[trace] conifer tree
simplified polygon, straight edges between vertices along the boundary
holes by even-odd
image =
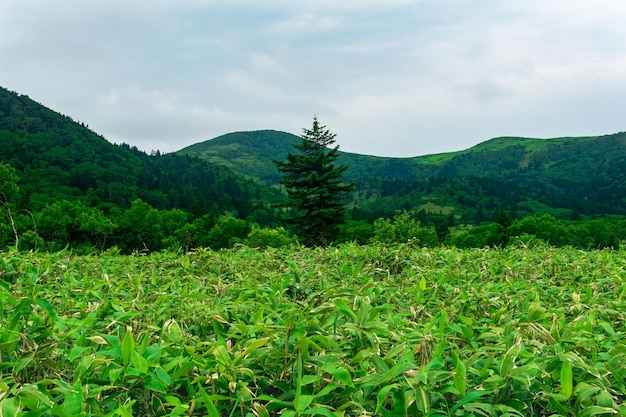
[[[299,152],[287,154],[285,161],[274,161],[278,169],[284,175],[281,183],[287,188],[288,200],[283,206],[291,209],[291,217],[285,220],[293,226],[295,232],[305,245],[316,246],[327,246],[337,237],[340,226],[345,223],[345,214],[344,201],[355,185],[343,183],[342,175],[348,167],[346,165],[336,166],[335,163],[339,155],[339,146],[331,147],[335,141],[336,134],[332,133],[314,117],[312,129],[303,129],[302,140],[293,147]]]

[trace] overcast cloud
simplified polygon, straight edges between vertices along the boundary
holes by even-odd
[[[229,132],[272,128],[297,134],[310,125],[314,114],[337,135],[337,142],[344,151],[385,156],[412,156],[460,150],[497,136],[558,137],[608,134],[626,130],[623,113],[626,103],[626,2],[620,0],[345,0],[288,1],[284,0],[63,0],[0,0],[0,85],[25,95],[90,127],[114,143],[125,142],[145,150],[173,151]]]

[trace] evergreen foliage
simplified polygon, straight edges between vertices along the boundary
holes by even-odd
[[[86,126],[41,105],[26,97],[0,88],[0,162],[10,164],[18,173],[20,188],[16,203],[21,208],[40,210],[47,204],[63,200],[81,200],[89,205],[112,204],[124,209],[129,208],[132,201],[138,198],[160,210],[177,208],[189,211],[195,210],[199,216],[213,210],[220,212],[230,211],[244,218],[261,202],[267,204],[277,198],[278,193],[259,183],[245,178],[231,169],[189,156],[156,153],[149,155],[133,146],[112,144]]]
[[[585,216],[604,214],[626,214],[626,202],[622,186],[626,181],[626,132],[606,136],[545,139],[534,139],[509,137],[490,140],[469,149],[457,152],[408,158],[389,158],[340,152],[336,163],[349,166],[344,175],[345,181],[355,183],[354,199],[347,204],[356,208],[350,212],[351,219],[372,222],[381,217],[393,218],[395,211],[404,209],[415,212],[425,209],[426,221],[438,224],[442,222],[441,214],[449,215],[451,210],[460,224],[477,224],[495,219],[501,210],[505,210],[515,217],[550,214],[558,218],[569,218],[574,211]],[[271,159],[283,160],[299,137],[282,132],[265,131],[231,133],[184,149],[184,153],[198,156],[234,169],[269,185],[277,185],[281,177]],[[447,208],[445,213],[430,209],[434,205]]]
[[[292,209],[292,216],[287,221],[292,224],[297,235],[302,238],[304,245],[326,246],[338,236],[340,225],[345,224],[345,210],[343,202],[346,198],[346,194],[353,190],[354,184],[345,184],[342,179],[342,175],[347,170],[347,165],[336,166],[339,146],[328,148],[334,144],[336,135],[332,133],[314,117],[312,129],[303,129],[302,141],[294,145],[297,153],[288,153],[285,161],[274,161],[280,172],[284,175],[281,183],[287,188],[288,200],[285,206]]]
[[[422,246],[453,245],[460,247],[502,247],[541,241],[556,246],[570,245],[582,249],[619,248],[626,238],[624,183],[626,179],[626,133],[588,138],[564,138],[545,140],[514,138],[498,138],[457,153],[411,158],[384,158],[346,153],[330,147],[336,137],[317,122],[301,137],[277,131],[238,132],[196,145],[175,154],[146,153],[128,145],[113,145],[89,128],[51,110],[22,95],[0,88],[0,239],[0,248],[55,251],[68,247],[79,253],[99,252],[115,247],[124,253],[167,249],[189,251],[199,247],[217,249],[243,243],[256,247],[279,247],[293,243],[295,238],[279,226],[278,216],[294,215],[293,220],[314,234],[308,235],[293,224],[305,244],[320,245],[331,243],[385,241],[389,244],[411,242]],[[278,211],[276,205],[286,194],[277,186],[281,173],[271,159],[285,156],[294,145],[301,153],[293,160],[303,162],[302,170],[318,166],[327,170],[311,170],[301,178],[304,189],[297,191],[304,208]],[[348,201],[342,200],[350,187],[343,180],[357,184]],[[315,207],[316,200],[331,198],[331,206]],[[306,139],[315,136],[316,123],[320,143]],[[342,225],[346,206],[350,207],[346,224]],[[324,221],[326,214],[332,221],[327,231]],[[340,198],[332,200],[332,193],[339,191]]]

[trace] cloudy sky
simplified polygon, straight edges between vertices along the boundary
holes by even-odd
[[[0,84],[84,123],[114,143],[126,142],[148,152],[157,149],[168,152],[233,131],[273,129],[300,134],[303,127],[310,127],[314,114],[337,135],[337,142],[344,151],[384,156],[412,156],[460,150],[497,136],[558,137],[608,134],[626,130],[626,1],[618,0],[103,0],[0,0]]]

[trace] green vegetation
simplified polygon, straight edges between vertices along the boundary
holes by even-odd
[[[594,137],[539,139],[506,137],[493,139],[463,151],[410,158],[388,158],[339,152],[338,163],[349,167],[345,173],[346,181],[355,182],[357,194],[351,204],[356,209],[351,214],[353,219],[373,221],[379,217],[391,217],[396,210],[415,208],[430,202],[440,206],[453,207],[455,216],[461,219],[464,224],[479,224],[485,220],[493,220],[502,208],[516,214],[516,216],[551,214],[560,217],[575,210],[587,216],[603,214],[626,214],[626,203],[621,185],[626,182],[626,132],[618,134]],[[280,182],[280,176],[270,159],[283,159],[298,137],[283,132],[259,131],[230,134],[189,147],[181,152],[221,163],[270,185]]]
[[[415,219],[408,212],[400,212],[392,219],[380,219],[374,222],[374,235],[371,240],[374,242],[390,245],[401,243],[410,243],[416,246],[431,247],[439,245],[439,241],[436,231],[429,228],[422,227],[420,221]]]
[[[7,222],[11,229],[15,238],[15,247],[18,248],[19,244],[19,234],[16,227],[12,212],[12,202],[18,191],[17,183],[18,179],[14,169],[9,165],[0,163],[0,212]]]
[[[283,177],[281,184],[286,188],[288,200],[282,207],[289,209],[290,213],[286,220],[289,224],[293,225],[295,233],[302,239],[302,244],[311,245],[327,246],[338,238],[340,226],[346,223],[346,216],[344,203],[350,193],[354,188],[354,184],[344,184],[342,177],[348,167],[345,165],[335,166],[338,155],[339,146],[329,147],[335,143],[335,134],[331,133],[325,126],[319,124],[317,117],[314,117],[312,129],[303,129],[303,134],[300,143],[295,144],[296,153],[288,153],[284,161],[273,160]]]
[[[284,202],[279,172],[270,160],[284,156],[298,137],[275,131],[241,132],[187,148],[178,154],[145,153],[127,145],[112,145],[87,127],[15,93],[0,88],[0,249],[0,339],[0,417],[157,416],[420,416],[581,416],[626,415],[626,291],[623,241],[626,237],[626,134],[547,140],[500,137],[465,151],[417,158],[383,158],[321,150],[335,138],[327,131],[314,151],[329,174],[320,190],[344,191],[340,173],[356,184],[346,224],[326,232],[329,249],[300,247],[311,240],[302,230],[279,228],[275,204]],[[307,163],[295,166],[294,174],[306,173]]]
[[[512,219],[506,213],[506,223],[500,216],[497,222],[476,227],[456,233],[447,239],[446,243],[462,248],[506,246],[511,240],[524,242],[535,241],[540,241],[557,247],[570,246],[586,250],[608,248],[619,249],[621,241],[626,240],[626,220],[620,219],[601,218],[588,220],[558,220],[553,216],[549,215],[537,216],[529,216],[519,219]]]
[[[556,249],[542,245],[522,245],[499,250],[435,248],[423,249],[410,245],[347,245],[329,249],[292,247],[261,251],[243,246],[225,251],[196,251],[185,255],[161,252],[145,256],[122,256],[112,252],[97,256],[77,256],[67,251],[56,253],[0,253],[0,415],[13,417],[134,416],[334,416],[557,416],[626,415],[626,319],[624,252]]]
[[[128,208],[132,200],[139,199],[158,209],[180,209],[202,215],[214,211],[221,213],[228,211],[244,218],[258,208],[263,208],[280,197],[278,192],[242,177],[229,169],[194,158],[172,154],[162,155],[157,152],[149,155],[125,144],[117,145],[108,142],[85,126],[55,112],[23,96],[0,89],[0,162],[11,165],[18,173],[20,189],[16,203],[18,208],[39,211],[46,205],[63,200],[74,201],[79,200],[90,206],[108,210],[113,205],[123,209]]]
[[[276,184],[280,182],[281,176],[274,164],[270,163],[274,159],[281,159],[291,151],[293,146],[301,141],[300,137],[289,133],[272,130],[263,130],[251,132],[238,132],[226,134],[207,141],[195,144],[177,151],[176,154],[199,157],[214,163],[220,164],[252,178],[258,179],[267,184]]]
[[[286,200],[284,189],[278,186],[281,176],[271,160],[283,158],[300,138],[285,132],[265,131],[233,133],[186,148],[175,154],[145,153],[125,144],[113,145],[90,129],[23,96],[0,88],[0,163],[9,164],[17,176],[18,189],[2,201],[3,215],[0,225],[0,245],[56,251],[67,246],[85,252],[118,246],[123,252],[203,247],[217,249],[247,240],[246,230],[268,238],[278,229],[281,212],[275,208]],[[603,223],[618,240],[625,238],[618,217],[626,214],[623,186],[626,181],[626,133],[596,137],[551,139],[495,138],[465,151],[412,158],[386,158],[338,152],[337,166],[348,166],[344,173],[345,180],[356,185],[347,204],[347,224],[332,243],[351,241],[366,243],[373,237],[375,221],[393,218],[400,209],[407,212],[425,228],[436,231],[440,241],[464,247],[500,246],[515,236],[498,229],[494,222],[503,210],[515,220],[551,215],[559,225],[569,221],[583,222],[557,238],[523,230],[553,244],[592,248],[607,246],[604,239],[582,237],[583,229],[593,229],[592,237]],[[298,229],[287,227],[288,242]],[[233,235],[218,235],[221,230],[233,231]]]

